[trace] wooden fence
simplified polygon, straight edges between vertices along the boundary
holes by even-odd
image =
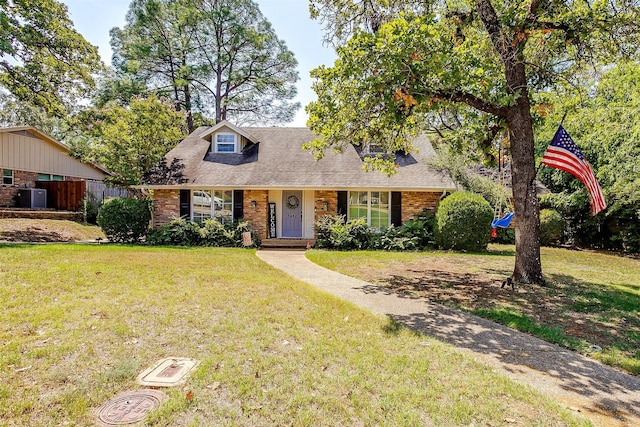
[[[86,181],[36,181],[36,188],[43,188],[47,190],[47,207],[64,211],[80,211],[82,207],[81,202],[85,195],[86,185]]]

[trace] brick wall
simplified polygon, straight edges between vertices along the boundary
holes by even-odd
[[[158,228],[163,225],[168,223],[172,220],[180,217],[180,191],[176,189],[177,190],[154,190],[153,199],[153,227]]]
[[[314,197],[315,217],[314,224],[322,215],[337,215],[337,191],[316,190],[314,193]],[[326,202],[328,204],[327,209],[324,208]]]
[[[441,196],[441,192],[402,192],[402,224],[412,219],[419,214],[425,209],[434,212],[439,202]]]
[[[0,207],[13,207],[17,206],[16,197],[20,188],[30,187],[35,189],[35,183],[38,177],[38,173],[21,171],[14,170],[14,185],[4,185],[0,183]]]
[[[244,220],[252,224],[252,229],[256,231],[259,236],[263,240],[267,238],[268,206],[269,199],[267,190],[245,190],[244,193],[243,210],[244,216]],[[252,201],[257,202],[254,209]]]

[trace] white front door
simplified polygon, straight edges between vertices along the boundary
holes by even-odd
[[[297,238],[302,237],[302,191],[283,191],[282,216],[282,237],[290,237]]]

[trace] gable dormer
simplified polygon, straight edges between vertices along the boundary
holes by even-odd
[[[235,154],[242,153],[247,146],[257,143],[250,135],[243,130],[226,121],[222,121],[204,132],[199,136],[211,143],[210,149],[210,153],[221,154]]]

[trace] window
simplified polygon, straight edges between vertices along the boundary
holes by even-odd
[[[389,227],[390,223],[390,192],[368,191],[350,191],[348,201],[348,219],[364,218],[372,229],[379,230]]]
[[[198,223],[202,223],[206,219],[212,218],[212,201],[211,192],[206,190],[196,190],[192,192],[193,211],[193,221]]]
[[[387,151],[382,144],[374,142],[371,142],[367,145],[368,153],[369,154],[373,155],[378,154],[385,154],[388,152]]]
[[[233,190],[194,190],[192,194],[193,211],[193,222],[202,223],[207,219],[214,218],[224,224],[233,222]]]
[[[14,174],[13,170],[6,169],[2,169],[2,184],[5,185],[13,185],[14,183]]]
[[[228,152],[232,153],[236,152],[236,135],[227,133],[216,134],[215,145],[215,152]]]
[[[64,181],[64,176],[59,175],[55,175],[43,173],[39,173],[38,176],[38,181]]]

